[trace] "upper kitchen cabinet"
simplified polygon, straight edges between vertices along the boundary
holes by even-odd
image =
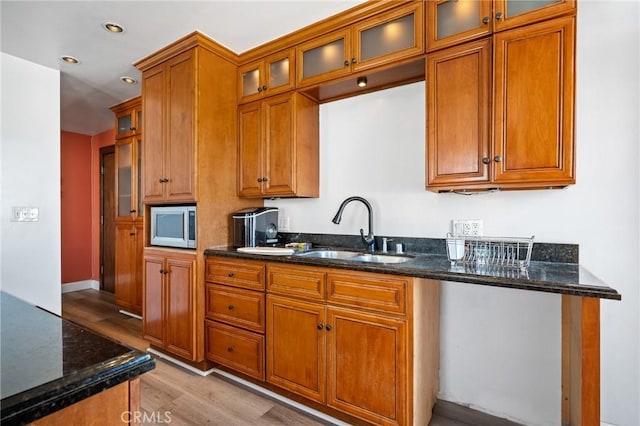
[[[541,188],[560,187],[575,183],[574,147],[575,59],[575,17],[563,17],[498,33],[491,38],[452,47],[427,55],[427,189],[432,191]],[[489,67],[491,42],[493,42],[493,67]],[[494,104],[490,106],[489,90]]]
[[[319,107],[316,102],[297,92],[291,92],[282,95],[265,98],[264,100],[242,105],[238,108],[239,130],[239,145],[238,196],[247,198],[290,197],[317,197],[319,193]]]
[[[380,13],[342,29],[326,34],[297,46],[297,87],[310,86],[358,72],[420,55],[424,52],[423,37],[423,2],[409,2],[384,13]]]
[[[292,48],[281,52],[273,54],[265,58],[239,67],[238,71],[239,99],[240,103],[252,101],[263,97],[277,94],[293,89],[295,84],[295,49]]]
[[[427,28],[427,50],[431,51],[445,47],[466,42],[495,32],[545,20],[562,15],[575,13],[576,5],[575,0],[438,0],[426,2]]]
[[[196,96],[197,56],[194,50],[189,50],[143,72],[142,79],[142,89],[143,105],[145,109],[144,122],[145,129],[143,167],[144,202],[149,203],[178,202],[194,202],[196,198],[195,189],[195,154]]]
[[[139,136],[116,140],[116,167],[117,171],[116,188],[116,215],[117,219],[128,218],[136,219],[143,216],[144,210],[142,205],[141,182],[141,162],[142,140]]]
[[[140,97],[137,97],[111,108],[111,109],[115,114],[115,119],[116,139],[119,139],[141,134],[142,130],[142,120],[141,101]]]

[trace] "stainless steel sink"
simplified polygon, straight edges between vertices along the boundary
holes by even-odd
[[[393,255],[388,255],[366,254],[360,254],[351,260],[362,262],[381,263],[403,263],[411,259],[410,257]]]
[[[352,259],[357,256],[363,254],[359,252],[346,251],[336,250],[316,250],[298,254],[298,256],[305,257],[317,258],[330,259],[336,259],[343,260]]]
[[[374,254],[350,251],[334,250],[315,250],[298,254],[298,256],[304,257],[328,259],[345,260],[357,262],[382,263],[402,263],[412,259],[411,257],[405,256],[392,255]]]

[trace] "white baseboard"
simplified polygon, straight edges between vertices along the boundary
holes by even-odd
[[[88,289],[92,289],[99,290],[100,286],[99,281],[95,280],[84,280],[70,283],[66,283],[61,285],[61,294],[72,292]]]
[[[206,371],[201,370],[194,367],[177,359],[149,347],[146,351],[160,358],[168,361],[188,370],[199,375],[204,376],[211,374],[214,370],[213,368]]]
[[[142,316],[133,313],[125,310],[124,309],[120,309],[122,310],[119,310],[119,313],[132,317],[137,319],[142,320]]]

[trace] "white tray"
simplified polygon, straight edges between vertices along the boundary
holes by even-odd
[[[242,247],[237,249],[238,252],[267,255],[290,255],[294,253],[294,251],[292,248],[274,247]]]

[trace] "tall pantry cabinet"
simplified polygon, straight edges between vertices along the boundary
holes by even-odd
[[[239,199],[236,194],[237,158],[237,55],[196,31],[134,64],[142,73],[142,103],[145,134],[142,147],[142,198],[147,215],[152,206],[168,204],[189,204],[197,206],[196,250],[149,247],[149,229],[146,229],[143,274],[144,289],[143,320],[143,336],[149,340],[153,347],[179,357],[199,367],[204,367],[204,248],[230,244],[230,213],[256,203]],[[188,335],[181,344],[176,344],[175,338]]]
[[[141,97],[136,97],[111,108],[115,115],[115,125],[116,141],[115,145],[116,167],[116,200],[115,222],[116,226],[115,237],[115,301],[123,310],[138,315],[142,312],[142,254],[144,242],[144,213],[141,202],[140,183],[140,163],[142,139],[142,122]]]

